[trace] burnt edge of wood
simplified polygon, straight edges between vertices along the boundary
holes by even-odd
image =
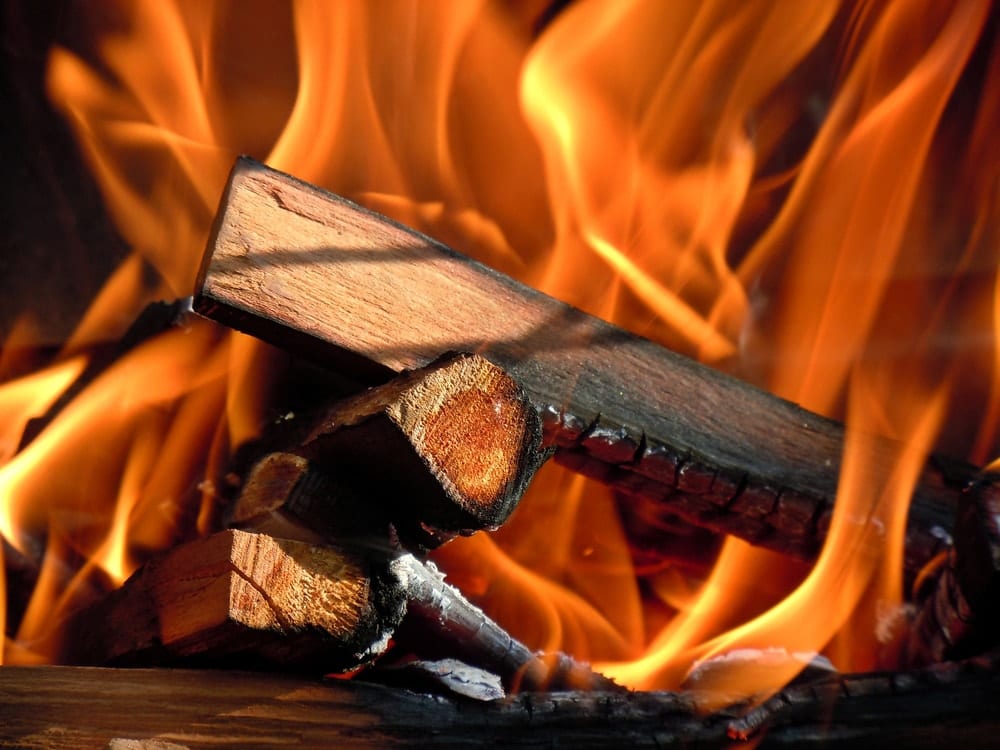
[[[788,486],[779,488],[744,471],[721,468],[693,450],[682,453],[661,442],[649,439],[644,433],[631,435],[625,427],[610,428],[599,420],[585,427],[570,415],[547,406],[541,409],[546,444],[557,446],[555,462],[627,494],[659,502],[665,510],[698,527],[742,538],[749,543],[809,560],[818,555],[833,517],[836,484],[827,495],[806,493]],[[904,567],[909,583],[928,562],[951,545],[958,499],[977,484],[979,469],[945,457],[931,456],[925,466],[911,505],[904,550]]]
[[[333,231],[324,216],[342,210],[391,234],[396,245],[385,255],[388,260],[440,261],[491,300],[448,328],[462,340],[448,342],[449,349],[475,351],[514,375],[541,414],[547,444],[558,447],[557,461],[621,490],[668,504],[678,516],[714,531],[730,534],[778,551],[811,559],[818,552],[831,520],[839,475],[844,426],[591,316],[459,254],[436,241],[340,197],[242,156],[236,163],[223,196],[196,285],[193,305],[196,312],[330,366],[382,383],[391,372],[425,365],[442,353],[442,346],[383,349],[366,355],[352,348],[353,331],[325,331],[313,336],[287,320],[272,319],[207,285],[213,271],[213,253],[232,223],[241,221],[230,208],[245,182],[281,210],[315,224],[316,233]],[[978,469],[951,459],[931,457],[921,475],[910,510],[905,566],[909,579],[949,542],[958,496],[973,480]],[[522,314],[531,320],[532,329],[515,337],[502,337],[504,315]],[[450,316],[462,304],[450,298],[445,311]]]
[[[915,666],[970,657],[993,648],[1000,639],[1000,484],[996,475],[983,475],[982,480],[961,497],[956,523],[954,543],[922,571],[914,596],[917,609],[904,654],[906,663]]]
[[[699,715],[697,694],[665,692],[611,693],[523,693],[503,701],[483,702],[450,699],[355,680],[321,683],[288,676],[221,671],[55,667],[4,667],[0,672],[0,747],[108,747],[111,740],[151,740],[183,747],[215,746],[221,738],[257,747],[328,746],[339,739],[359,748],[424,747],[434,743],[481,747],[534,747],[554,745],[584,748],[616,746],[652,747],[731,747],[734,739],[763,736],[767,747],[880,747],[894,741],[915,748],[993,747],[1000,722],[995,706],[1000,698],[1000,660],[996,655],[909,672],[848,675],[780,692],[755,710],[741,704],[709,716]]]

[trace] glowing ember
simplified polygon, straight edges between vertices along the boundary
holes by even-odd
[[[902,603],[900,564],[908,497],[924,457],[936,444],[981,464],[994,455],[1000,412],[997,247],[1000,212],[995,134],[1000,126],[1000,50],[983,37],[991,5],[983,0],[914,0],[905,3],[573,2],[538,32],[535,13],[498,3],[322,3],[108,3],[95,27],[91,57],[61,47],[51,50],[47,90],[72,124],[120,232],[136,252],[110,280],[55,365],[0,388],[0,531],[13,548],[43,561],[31,602],[2,655],[8,661],[45,660],[48,629],[60,613],[121,580],[149,553],[206,530],[214,520],[214,492],[233,449],[258,433],[268,396],[270,353],[257,343],[202,324],[147,341],[92,382],[27,448],[14,455],[26,419],[42,413],[80,372],[89,346],[121,335],[121,310],[137,313],[148,299],[189,295],[221,188],[235,154],[243,152],[379,210],[560,298],[828,415],[847,419],[848,437],[836,515],[823,554],[811,570],[766,551],[727,541],[715,566],[664,564],[639,568],[609,491],[547,466],[517,513],[496,535],[456,540],[437,557],[457,583],[530,646],[567,649],[636,687],[676,688],[694,661],[741,648],[827,653],[842,670],[892,664],[891,644],[878,628]],[[791,678],[802,663],[741,671],[733,660],[728,694],[766,693]],[[893,475],[877,476],[865,462],[872,433],[901,441]],[[158,272],[157,289],[142,288],[142,260]]]

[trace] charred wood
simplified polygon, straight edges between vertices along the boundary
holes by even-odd
[[[380,382],[395,372],[423,367],[447,350],[475,351],[505,369],[522,384],[542,416],[547,443],[558,447],[557,460],[633,494],[665,504],[677,517],[775,549],[810,557],[818,551],[833,511],[844,435],[842,426],[572,308],[459,255],[428,238],[333,195],[244,158],[234,168],[218,214],[195,293],[194,307],[198,312],[331,366]],[[920,477],[910,512],[906,566],[911,577],[944,546],[960,493],[975,474],[969,466],[932,458]],[[887,441],[884,461],[888,472],[891,450]]]
[[[762,747],[884,748],[889,743],[915,748],[993,747],[1000,723],[995,707],[1000,697],[1000,672],[993,658],[905,673],[846,677],[781,693],[755,713],[738,706],[706,717],[697,711],[697,696],[690,693],[525,693],[504,701],[484,702],[450,699],[351,680],[322,683],[288,676],[218,671],[52,667],[6,667],[0,670],[0,747],[37,748],[107,748],[114,742],[157,742],[153,747],[213,748],[223,744],[260,747],[339,746],[374,748],[445,746],[486,747],[730,747],[740,731],[764,740]]]
[[[407,553],[394,560],[393,568],[404,582],[408,597],[408,617],[418,622],[418,628],[446,646],[471,664],[498,674],[506,687],[514,691],[561,690],[593,690],[617,692],[623,690],[617,684],[563,653],[541,654],[534,653],[478,608],[469,602],[459,590],[446,583],[443,576],[432,563],[423,563]]]
[[[995,477],[986,477],[961,498],[955,526],[953,545],[929,564],[914,596],[917,610],[904,653],[905,662],[914,666],[970,657],[996,647],[1000,641],[1000,488]]]

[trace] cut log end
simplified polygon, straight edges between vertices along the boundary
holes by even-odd
[[[512,512],[544,457],[540,418],[517,383],[498,367],[476,355],[450,355],[420,370],[408,372],[390,382],[328,407],[315,421],[303,441],[262,457],[249,474],[231,516],[232,523],[260,528],[260,516],[280,511],[294,515],[329,538],[354,539],[368,532],[379,533],[393,523],[402,538],[430,547],[459,533],[498,527]]]
[[[515,507],[540,461],[541,435],[540,420],[518,385],[498,367],[477,356],[460,356],[432,372],[387,408],[386,413],[398,430],[407,436],[455,505],[468,516],[468,528],[495,528],[504,522]]]

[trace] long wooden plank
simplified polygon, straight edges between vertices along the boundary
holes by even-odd
[[[784,691],[760,711],[739,720],[740,709],[709,717],[696,713],[694,696],[682,693],[526,693],[501,702],[460,701],[353,681],[326,683],[275,675],[217,671],[59,667],[0,667],[0,747],[81,750],[92,748],[167,750],[226,747],[282,748],[289,747],[411,748],[444,747],[542,747],[731,748],[733,729],[765,737],[764,747],[856,748],[897,746],[911,748],[994,748],[1000,722],[995,706],[1000,697],[1000,675],[994,662],[978,666],[950,666],[913,673],[837,678],[823,684]]]
[[[829,522],[838,479],[844,427],[573,308],[460,255],[433,240],[327,192],[246,158],[235,165],[218,213],[195,292],[194,307],[200,313],[329,365],[382,381],[392,372],[422,367],[448,350],[478,352],[515,376],[540,411],[548,440],[561,448],[557,459],[628,492],[668,504],[674,512],[696,523],[783,551],[809,556],[817,551]],[[912,572],[937,552],[951,525],[957,498],[974,469],[951,463],[946,471],[934,460],[922,475],[910,515],[907,568]],[[875,459],[890,466],[887,454]]]

